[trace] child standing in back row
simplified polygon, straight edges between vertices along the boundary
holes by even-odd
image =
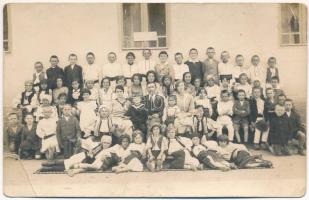
[[[278,77],[278,83],[280,82],[279,75],[279,71],[277,67],[276,68],[277,61],[275,57],[270,57],[267,62],[268,66],[266,76],[266,83],[269,84],[271,83],[271,78],[274,77]]]
[[[193,48],[191,48],[189,52],[189,55],[190,59],[184,63],[189,66],[189,72],[190,72],[192,76],[192,80],[196,80],[194,79],[199,78],[202,80],[203,76],[204,63],[199,60],[198,57],[198,53],[197,49]]]

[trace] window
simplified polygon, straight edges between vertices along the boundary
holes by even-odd
[[[166,5],[163,3],[151,3],[147,4],[133,3],[124,3],[122,7],[123,19],[123,43],[122,45],[124,49],[130,49],[153,48],[162,48],[167,47],[166,20]],[[137,39],[137,34],[143,38],[145,39]]]
[[[3,48],[5,52],[9,51],[9,41],[8,34],[9,36],[8,25],[8,9],[6,4],[3,8]]]
[[[284,3],[286,4],[281,4],[281,31],[280,40],[282,45],[303,45],[307,44],[307,10],[305,6],[305,5],[300,4],[296,3]]]

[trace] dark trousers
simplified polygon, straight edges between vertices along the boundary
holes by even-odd
[[[173,159],[168,162],[169,166],[169,168],[174,169],[182,169],[184,168],[185,156],[185,152],[182,150],[178,150],[180,151],[177,151],[171,154],[172,157],[173,155]]]
[[[75,142],[74,144],[72,141],[68,140],[64,140],[63,143],[63,148],[64,158],[66,159],[71,157],[74,153]]]

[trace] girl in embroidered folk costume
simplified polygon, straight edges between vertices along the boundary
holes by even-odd
[[[146,145],[146,149],[148,154],[148,158],[147,167],[152,171],[159,171],[162,169],[162,165],[164,161],[166,156],[165,153],[167,149],[167,139],[162,134],[161,136],[160,124],[155,124],[151,127],[150,132],[151,130],[151,135],[148,137]]]

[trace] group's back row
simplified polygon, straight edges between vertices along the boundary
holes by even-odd
[[[55,89],[57,78],[62,78],[65,86],[72,88],[72,80],[77,80],[81,88],[86,80],[90,80],[100,84],[103,78],[107,77],[114,81],[119,76],[123,76],[129,81],[135,73],[144,76],[150,71],[155,71],[156,81],[161,84],[162,78],[167,75],[171,76],[172,81],[182,79],[185,72],[190,72],[192,77],[192,83],[198,78],[202,83],[206,83],[207,78],[211,75],[215,77],[215,82],[218,83],[225,78],[227,81],[238,79],[240,74],[246,73],[251,82],[258,80],[262,86],[271,82],[271,77],[277,77],[279,82],[279,74],[275,57],[270,57],[267,62],[268,66],[267,69],[260,65],[260,59],[258,55],[251,56],[251,66],[244,66],[244,57],[240,55],[235,56],[235,65],[230,59],[229,51],[222,51],[219,61],[214,58],[215,54],[215,48],[209,47],[206,52],[208,58],[202,62],[198,58],[198,51],[194,48],[190,49],[189,54],[190,59],[184,62],[182,53],[177,53],[174,55],[175,63],[171,64],[167,51],[160,51],[158,63],[153,57],[150,49],[143,49],[143,60],[136,62],[134,53],[129,51],[126,55],[127,62],[123,64],[118,63],[116,53],[112,52],[108,53],[108,63],[102,66],[95,64],[95,54],[91,52],[86,54],[87,65],[81,66],[77,64],[77,57],[74,53],[69,55],[69,65],[63,68],[58,66],[59,60],[56,54],[50,57],[51,66],[45,71],[42,62],[35,62],[35,72],[33,75],[33,80],[34,86],[39,86],[40,80],[47,79],[49,89]]]

